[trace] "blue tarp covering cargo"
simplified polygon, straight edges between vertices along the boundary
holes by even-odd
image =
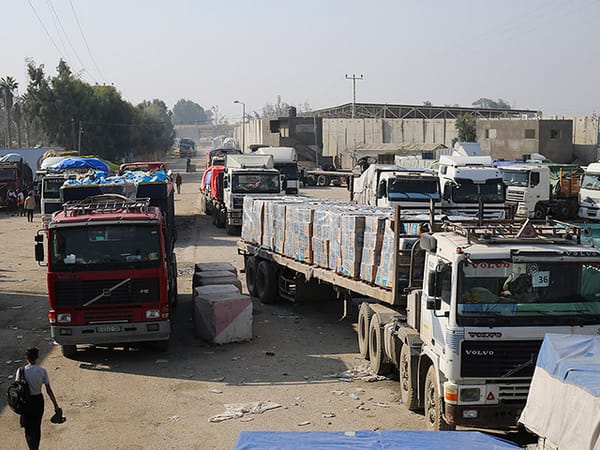
[[[540,350],[526,406],[519,421],[527,428],[536,434],[546,446],[563,450],[595,450],[600,449],[600,336],[547,334]]]
[[[49,171],[60,171],[64,170],[85,168],[92,169],[108,174],[110,170],[109,166],[104,162],[97,158],[89,158],[71,157],[63,160],[51,167]]]
[[[439,432],[417,431],[366,431],[350,432],[241,432],[234,450],[292,450],[309,449],[313,450],[322,449],[383,450],[512,450],[521,448],[507,441],[478,432]]]

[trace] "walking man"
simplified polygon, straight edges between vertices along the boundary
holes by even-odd
[[[175,182],[177,190],[177,193],[180,194],[181,189],[182,179],[181,175],[178,173],[176,173]]]
[[[39,351],[36,347],[27,348],[26,357],[28,363],[25,367],[24,373],[25,379],[29,386],[31,397],[31,404],[26,413],[20,416],[20,425],[24,428],[27,445],[30,450],[35,450],[39,449],[41,437],[41,423],[44,411],[44,399],[41,390],[42,384],[46,385],[46,390],[49,397],[53,404],[56,413],[62,414],[54,394],[50,386],[48,375],[46,370],[37,365],[37,361],[39,357]]]
[[[33,222],[34,211],[36,208],[36,201],[32,191],[31,190],[26,198],[25,197],[24,203],[24,207],[27,213],[27,221],[29,222]]]

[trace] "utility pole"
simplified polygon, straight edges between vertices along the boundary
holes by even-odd
[[[82,123],[80,119],[79,123],[78,138],[78,155],[81,156],[81,142],[83,130],[82,127]]]
[[[364,78],[362,74],[359,76],[355,76],[357,75],[353,74],[350,77],[347,73],[344,77],[348,80],[352,80],[353,97],[352,106],[352,118],[354,119],[356,115],[356,81],[359,80],[363,80]]]

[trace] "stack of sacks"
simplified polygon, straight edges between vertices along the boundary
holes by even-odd
[[[222,344],[245,341],[252,339],[252,302],[249,296],[241,294],[233,285],[211,285],[194,288],[194,310],[193,314],[194,332],[196,336],[214,344]]]
[[[312,235],[313,215],[316,208],[316,204],[308,203],[292,204],[287,206],[285,214],[286,226],[285,232],[284,253],[287,256],[303,262],[312,263],[311,239]]]
[[[360,278],[370,283],[374,282],[377,274],[377,270],[379,266],[381,256],[381,252],[384,234],[384,228],[386,221],[386,215],[375,213],[365,217],[365,228],[360,270]]]
[[[346,276],[356,278],[360,275],[360,270],[364,236],[365,230],[365,217],[364,213],[358,212],[350,212],[341,214],[341,273]]]

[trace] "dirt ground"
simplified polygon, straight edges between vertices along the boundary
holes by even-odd
[[[264,305],[254,301],[254,338],[251,342],[213,347],[194,338],[191,319],[191,280],[194,262],[229,261],[242,269],[242,259],[237,253],[236,238],[213,226],[208,217],[200,214],[197,193],[201,172],[185,173],[185,160],[173,159],[169,166],[183,175],[182,193],[176,196],[178,277],[180,297],[174,320],[174,331],[168,353],[157,353],[146,350],[92,348],[77,352],[76,359],[66,359],[48,336],[46,270],[38,266],[33,257],[33,238],[38,228],[39,214],[31,225],[24,217],[12,217],[0,212],[0,386],[3,393],[22,361],[25,347],[37,345],[43,354],[40,364],[48,370],[51,382],[67,421],[60,425],[50,424],[51,404],[47,399],[42,434],[42,449],[227,449],[233,447],[240,432],[246,430],[305,431],[384,429],[423,429],[423,416],[408,412],[399,402],[397,380],[372,382],[335,376],[345,371],[361,367],[365,363],[358,357],[356,337],[351,320],[341,320],[342,304],[335,301]],[[24,437],[16,415],[8,408],[3,395],[0,401],[0,448],[26,449]],[[273,410],[216,423],[209,422],[208,418],[225,411],[224,404],[269,401],[282,406]],[[304,191],[310,195],[346,198],[345,188],[313,188]],[[195,162],[201,167],[203,159],[200,154]]]
[[[198,191],[201,172],[185,173],[185,159],[173,158],[168,165],[183,176],[182,194],[176,196],[177,244],[179,303],[174,315],[174,329],[169,349],[165,354],[148,350],[95,348],[80,349],[74,359],[66,359],[49,336],[46,273],[34,260],[33,238],[38,229],[40,217],[36,214],[34,223],[0,212],[0,392],[0,449],[26,449],[25,440],[16,415],[6,406],[4,393],[23,360],[24,350],[33,344],[41,349],[40,364],[48,370],[51,382],[67,421],[61,425],[50,424],[51,404],[47,399],[42,431],[42,449],[231,449],[242,431],[338,431],[396,429],[425,429],[423,415],[409,412],[399,401],[398,381],[393,378],[372,382],[363,379],[365,363],[359,356],[354,323],[349,319],[342,320],[342,304],[336,300],[291,303],[286,301],[273,305],[263,305],[254,299],[253,341],[214,347],[194,338],[191,317],[191,284],[194,263],[227,261],[242,269],[244,260],[237,253],[236,238],[213,226],[210,218],[200,213]],[[225,412],[225,403],[272,402],[281,406],[259,414],[251,414],[217,423],[209,422],[209,418]],[[349,194],[345,188],[313,188],[302,189],[302,195],[346,200]],[[201,152],[194,161],[200,168],[205,157]]]

